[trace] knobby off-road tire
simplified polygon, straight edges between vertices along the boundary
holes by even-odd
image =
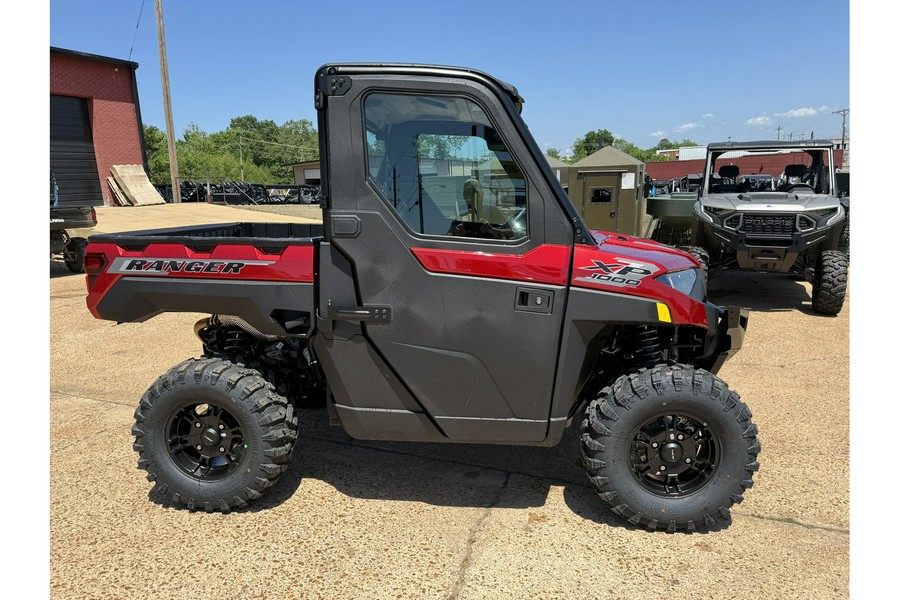
[[[691,246],[684,249],[684,251],[690,254],[700,263],[702,275],[705,283],[709,281],[709,259],[710,261],[709,253],[704,248],[696,246]]]
[[[135,412],[134,449],[139,455],[138,467],[146,471],[148,480],[155,483],[153,494],[165,501],[193,510],[222,511],[244,506],[263,495],[285,470],[297,435],[297,418],[292,407],[258,372],[221,359],[190,359],[174,367],[155,382],[143,396]]]
[[[849,212],[846,215],[845,220],[842,231],[839,241],[839,250],[845,253],[849,256],[850,246],[850,217]]]
[[[71,239],[67,244],[64,253],[64,261],[68,269],[74,273],[82,273],[84,269],[84,262],[85,251],[88,244],[87,240],[81,237],[77,237]]]
[[[730,523],[730,506],[742,501],[744,491],[753,485],[752,477],[759,467],[757,458],[760,448],[750,410],[722,380],[709,372],[686,365],[659,365],[651,369],[620,377],[611,386],[604,388],[588,406],[581,429],[583,462],[591,484],[601,499],[608,503],[614,512],[632,524],[666,531],[709,529]]]
[[[827,315],[837,315],[841,310],[845,299],[848,277],[849,258],[845,253],[833,250],[821,252],[817,260],[812,289],[812,308],[817,313]]]

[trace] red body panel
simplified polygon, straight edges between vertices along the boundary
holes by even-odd
[[[572,248],[567,246],[544,244],[522,255],[501,254],[421,248],[411,248],[411,251],[423,267],[430,272],[533,282],[554,285],[566,285],[568,278]]]
[[[437,249],[416,247],[410,250],[425,270],[435,273],[493,278],[551,285],[563,285],[659,300],[668,306],[674,324],[707,325],[704,305],[660,282],[655,278],[666,272],[698,267],[698,263],[688,254],[652,241],[614,233],[594,232],[599,246],[577,245],[573,247],[549,244],[539,246],[522,255]],[[93,315],[98,318],[97,306],[104,294],[122,277],[151,277],[169,279],[208,279],[313,283],[315,276],[315,245],[287,246],[281,253],[269,254],[251,245],[221,244],[207,252],[194,251],[181,244],[150,244],[139,250],[128,250],[113,243],[92,243],[87,250],[88,255],[103,255],[105,262],[101,273],[88,273],[87,305]]]
[[[103,255],[105,263],[101,274],[87,274],[88,288],[87,305],[92,314],[98,318],[97,305],[106,292],[122,277],[141,277],[171,279],[200,279],[262,281],[275,281],[309,283],[314,282],[315,245],[299,245],[287,246],[279,254],[269,254],[251,245],[221,244],[207,252],[194,251],[181,244],[150,244],[139,250],[128,250],[112,243],[91,243],[85,252],[89,255]]]
[[[524,281],[552,285],[563,285],[629,295],[658,300],[668,305],[674,325],[690,324],[707,327],[706,306],[654,279],[663,273],[698,267],[698,263],[688,254],[671,247],[649,240],[605,232],[594,232],[599,246],[575,246],[571,277],[568,273],[572,247],[544,244],[522,255],[415,248],[410,250],[428,272]]]

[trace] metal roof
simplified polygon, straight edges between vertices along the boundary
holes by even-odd
[[[569,166],[573,168],[607,166],[640,165],[645,163],[628,154],[611,146],[605,146],[596,152],[577,162]]]

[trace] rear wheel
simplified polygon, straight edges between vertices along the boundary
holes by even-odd
[[[155,483],[154,493],[165,500],[192,510],[229,511],[261,496],[272,486],[286,468],[297,433],[297,421],[292,407],[257,372],[220,359],[191,359],[178,365],[157,380],[144,395],[135,413],[134,448],[139,454],[138,467],[147,471],[147,479]]]
[[[82,273],[84,268],[83,262],[86,248],[88,244],[87,239],[80,237],[76,237],[69,240],[64,251],[64,261],[68,269],[74,273]]]
[[[749,409],[723,381],[711,373],[685,365],[658,365],[652,369],[621,377],[600,392],[588,407],[581,431],[583,461],[590,481],[596,492],[615,512],[632,524],[671,531],[710,528],[729,522],[731,505],[742,501],[744,490],[753,485],[752,476],[758,469],[757,457],[760,447]]]
[[[848,277],[849,258],[845,253],[834,250],[822,251],[817,259],[812,288],[812,308],[816,313],[828,315],[837,315],[842,309],[846,293]]]

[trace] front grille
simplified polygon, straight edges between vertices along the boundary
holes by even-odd
[[[795,230],[795,224],[796,220],[795,215],[756,215],[744,213],[740,231],[752,235],[792,235]]]

